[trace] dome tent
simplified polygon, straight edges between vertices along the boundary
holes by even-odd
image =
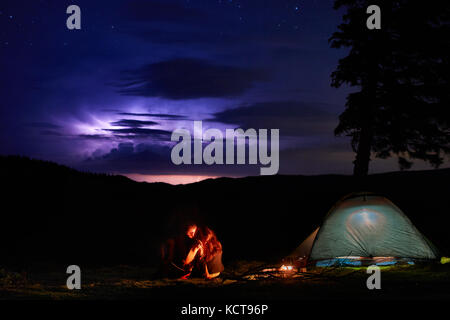
[[[313,261],[319,266],[324,266],[338,264],[348,265],[379,264],[393,264],[403,260],[411,263],[418,259],[438,259],[438,252],[428,239],[419,232],[405,214],[389,200],[384,197],[369,193],[355,193],[341,199],[327,214],[321,226],[314,231],[289,257],[294,258],[307,258],[309,262]]]

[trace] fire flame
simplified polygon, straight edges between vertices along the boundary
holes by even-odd
[[[287,265],[289,266],[282,265],[280,268],[281,271],[291,271],[293,270],[293,266]]]

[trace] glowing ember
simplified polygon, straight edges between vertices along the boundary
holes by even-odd
[[[280,271],[283,271],[287,272],[292,271],[294,270],[293,266],[288,265],[288,266],[283,265],[280,267]]]

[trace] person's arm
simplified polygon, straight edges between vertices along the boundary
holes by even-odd
[[[199,243],[196,247],[192,248],[191,249],[188,254],[185,260],[184,264],[187,265],[191,263],[195,258],[196,254],[197,256],[198,251],[200,251],[200,255],[203,255],[203,248],[201,244]]]
[[[192,262],[197,254],[198,253],[201,255],[199,256],[203,256],[204,251],[203,250],[203,246],[201,242],[199,242],[195,247],[190,250],[189,251],[189,252],[184,263],[186,265]]]
[[[191,263],[194,259],[198,251],[198,248],[192,248],[189,252],[184,262],[185,265],[187,265]]]

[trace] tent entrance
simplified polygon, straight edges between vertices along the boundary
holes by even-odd
[[[347,267],[358,267],[374,265],[380,266],[403,265],[415,265],[414,259],[407,258],[385,257],[363,257],[349,256],[347,257],[339,257],[328,259],[324,259],[312,262],[315,266],[320,267],[338,266]]]

